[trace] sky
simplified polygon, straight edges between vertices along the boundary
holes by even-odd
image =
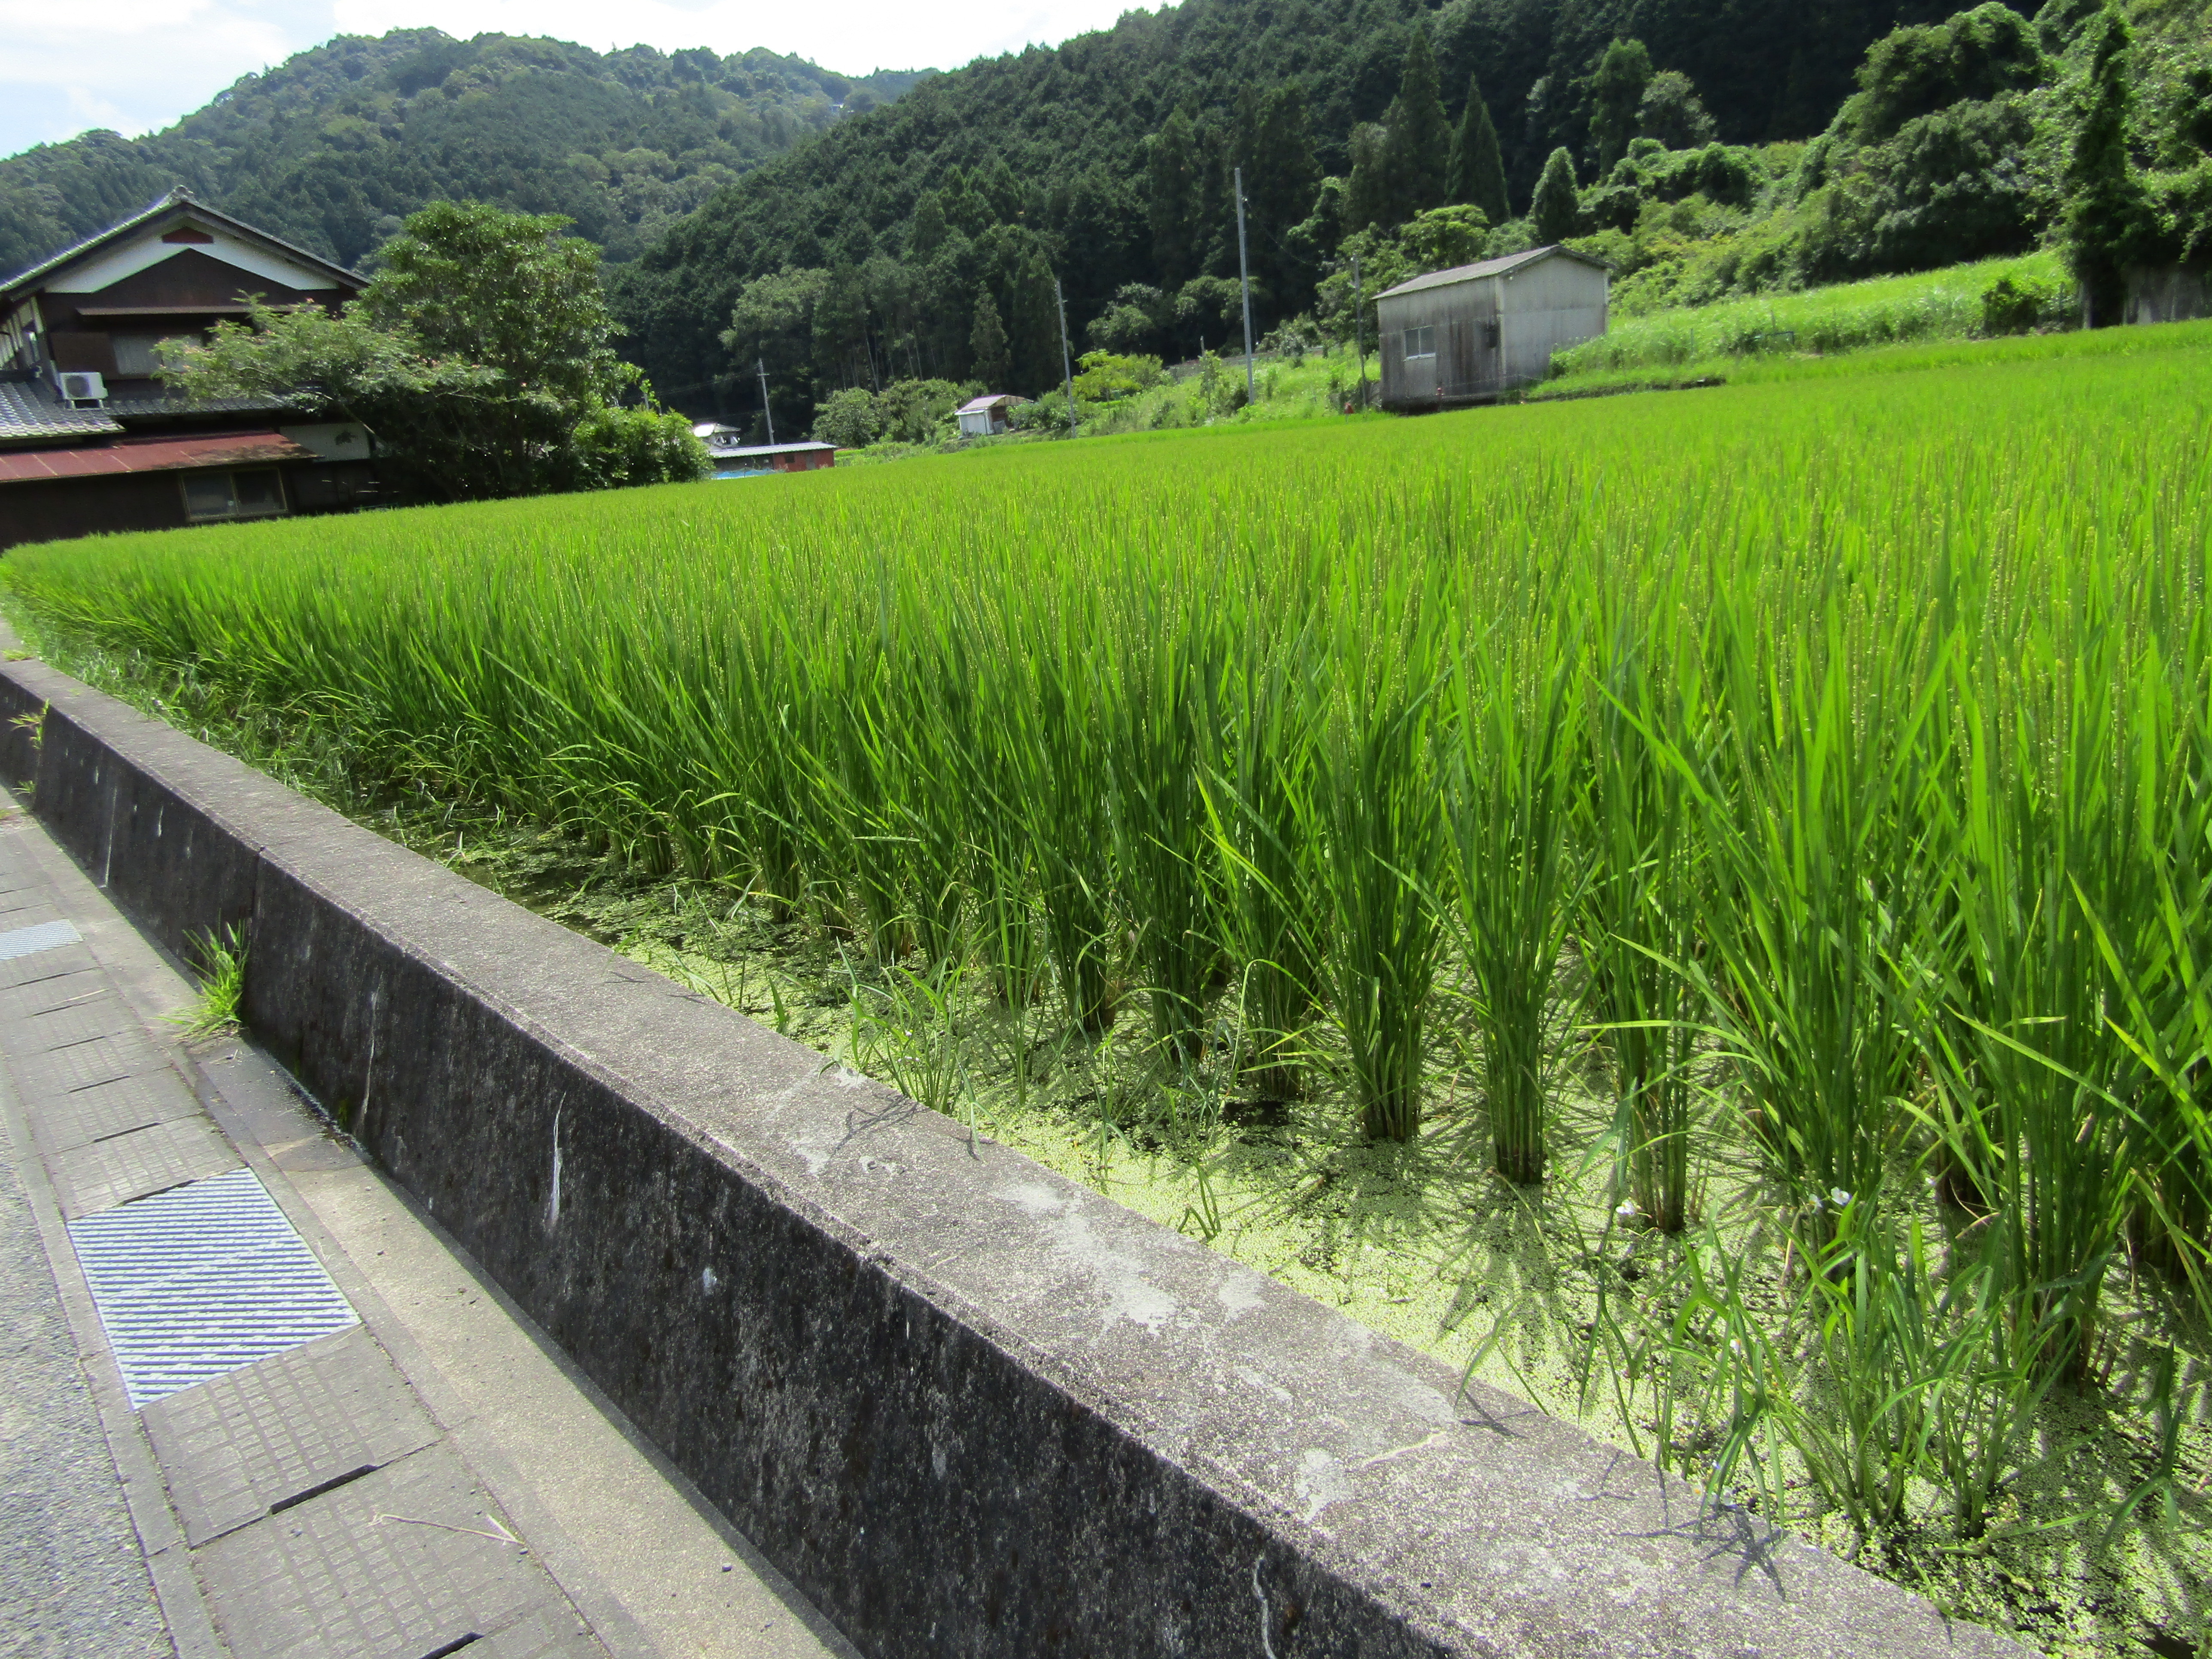
[[[45,0],[0,0],[0,35],[9,46],[0,58],[0,156],[100,126],[134,136],[167,126],[238,79],[340,33],[377,35],[394,27],[436,27],[460,39],[485,32],[555,36],[601,50],[643,43],[667,51],[705,45],[724,54],[761,46],[852,76],[878,69],[941,68],[1110,26],[1133,0],[1016,0],[999,6],[963,0],[931,5],[908,0],[812,0],[812,4],[765,4],[749,0],[107,0],[82,12]]]

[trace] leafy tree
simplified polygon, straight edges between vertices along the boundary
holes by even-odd
[[[1008,390],[1012,380],[1007,336],[994,300],[987,287],[978,293],[970,343],[975,376],[991,392]]]
[[[1400,228],[1396,240],[1404,257],[1404,273],[1407,277],[1478,262],[1486,252],[1490,228],[1486,214],[1476,205],[1457,204],[1433,209],[1418,216]]]
[[[1562,242],[1577,233],[1579,211],[1579,198],[1571,157],[1565,147],[1559,147],[1549,156],[1533,196],[1530,215],[1531,228],[1540,245]]]
[[[1471,79],[1465,110],[1453,143],[1446,194],[1449,202],[1468,204],[1480,210],[1491,223],[1500,223],[1510,216],[1502,155],[1496,131],[1480,91],[1479,80]]]
[[[1678,70],[1658,71],[1650,79],[1636,107],[1635,125],[1638,136],[1651,138],[1670,151],[1698,149],[1716,139],[1716,126],[1690,78]]]
[[[1844,119],[1864,143],[1889,138],[1907,122],[1964,100],[1985,100],[2037,85],[2048,72],[2033,27],[2020,14],[1996,0],[1984,3],[1941,23],[1899,28],[1873,45],[1857,74],[1862,91],[1850,101]]]
[[[1160,360],[1155,356],[1094,351],[1085,354],[1079,360],[1073,386],[1079,400],[1097,403],[1119,399],[1166,382],[1169,378]]]
[[[882,435],[884,422],[878,408],[878,398],[867,387],[844,387],[832,393],[819,405],[812,431],[814,440],[836,445],[842,448],[860,448],[874,442]]]
[[[1378,125],[1364,124],[1352,129],[1349,142],[1351,167],[1342,194],[1342,223],[1347,234],[1395,222],[1395,201],[1389,173],[1387,129]]]
[[[1593,103],[1592,131],[1600,176],[1610,171],[1635,135],[1638,109],[1654,74],[1650,52],[1640,40],[1614,38],[1607,46],[1594,72],[1590,88]]]
[[[2144,185],[2130,164],[2127,127],[2133,98],[2129,67],[2133,37],[2118,8],[2109,3],[2095,21],[2080,121],[2066,171],[2066,234],[2069,264],[2081,284],[2092,325],[2108,325],[2121,320],[2124,309],[2127,270],[2141,261],[2149,234]]]
[[[1165,336],[1172,326],[1175,313],[1172,300],[1156,286],[1128,283],[1116,290],[1111,307],[1091,321],[1086,333],[1095,348],[1116,355],[1139,354],[1146,346]]]
[[[659,410],[640,372],[618,360],[607,343],[618,331],[600,290],[596,249],[560,233],[568,222],[556,216],[512,215],[480,204],[435,203],[411,216],[384,253],[384,270],[336,317],[315,308],[279,311],[255,302],[247,324],[219,323],[207,344],[181,343],[165,349],[162,380],[194,398],[283,396],[308,414],[337,415],[369,428],[380,456],[404,486],[443,499],[498,496],[699,475],[707,457],[680,417]]]

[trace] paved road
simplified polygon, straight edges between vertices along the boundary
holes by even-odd
[[[166,1021],[192,989],[28,817],[0,801],[0,1653],[108,1659],[420,1659],[466,1650],[470,1659],[817,1659],[853,1650],[652,1449],[438,1229],[310,1111],[268,1058],[236,1039],[187,1052]]]
[[[173,1651],[37,1225],[17,1168],[21,1151],[0,1122],[0,1655],[21,1656],[97,1655],[131,1659]]]

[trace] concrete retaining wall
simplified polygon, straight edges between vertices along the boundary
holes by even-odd
[[[42,732],[0,725],[0,767],[34,783],[34,809],[115,898],[173,950],[205,927],[250,927],[250,1024],[728,1516],[870,1655],[1049,1656],[1886,1656],[2020,1651],[1739,1512],[1704,1515],[1692,1491],[1568,1425],[1361,1327],[439,867],[34,662],[0,666],[0,720],[45,712]]]

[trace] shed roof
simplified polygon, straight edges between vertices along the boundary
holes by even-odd
[[[728,448],[709,447],[709,455],[715,460],[811,452],[832,451],[837,447],[826,441],[798,441],[781,444]]]
[[[0,485],[17,483],[286,461],[314,461],[315,453],[272,430],[175,438],[127,440],[107,446],[0,453]]]
[[[973,398],[957,410],[956,414],[966,414],[987,412],[1000,405],[1025,404],[1028,400],[1014,394],[990,393]]]
[[[1553,257],[1567,258],[1609,272],[1613,269],[1607,261],[1559,245],[1549,245],[1520,252],[1422,275],[1396,285],[1374,296],[1377,301],[1420,290],[1511,274]]]
[[[23,382],[0,382],[0,443],[51,441],[57,439],[115,434],[123,429],[119,422],[105,409],[78,409],[44,398],[36,386]]]
[[[357,291],[366,280],[351,270],[205,204],[181,187],[173,189],[144,210],[0,283],[0,297],[11,300],[27,289],[36,287],[67,266],[94,254],[106,246],[148,228],[167,216],[205,218],[235,234],[320,270],[344,288]]]

